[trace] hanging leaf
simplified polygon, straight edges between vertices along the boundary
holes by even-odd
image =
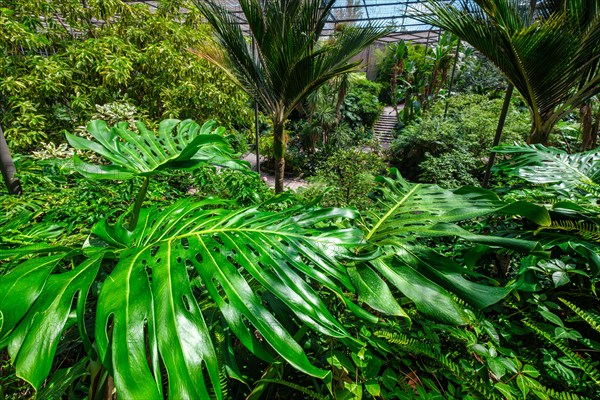
[[[3,278],[0,289],[8,291],[6,298],[0,304],[0,312],[6,316],[14,316],[3,328],[2,336],[7,335],[5,340],[8,345],[8,351],[14,363],[17,375],[31,384],[36,390],[40,388],[50,371],[55,353],[64,330],[71,325],[70,314],[74,311],[73,303],[85,301],[89,289],[97,274],[102,256],[101,254],[96,254],[68,272],[57,274],[49,274],[60,259],[58,255],[28,260],[7,275],[8,281]],[[38,287],[29,293],[30,281]],[[29,274],[25,267],[30,267],[37,272]],[[15,318],[21,315],[25,311],[25,315],[15,324]],[[21,303],[23,296],[29,295],[28,301]],[[13,307],[17,309],[16,313],[10,312]]]

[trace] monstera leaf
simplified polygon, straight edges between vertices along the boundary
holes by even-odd
[[[133,231],[126,229],[124,217],[112,225],[105,221],[96,225],[84,249],[73,254],[62,252],[25,260],[0,280],[0,313],[4,320],[0,336],[16,366],[18,375],[38,389],[47,376],[62,333],[77,322],[84,342],[91,349],[85,329],[85,302],[94,279],[100,287],[95,314],[95,339],[99,357],[113,376],[120,398],[133,399],[191,398],[203,399],[214,393],[220,398],[220,367],[210,328],[216,323],[206,315],[199,304],[208,299],[218,310],[219,320],[253,353],[267,360],[279,356],[304,373],[322,378],[327,372],[312,365],[292,334],[302,325],[351,345],[353,340],[321,301],[317,290],[329,290],[358,312],[357,307],[345,298],[344,291],[353,291],[350,279],[336,257],[364,241],[361,230],[336,225],[336,221],[356,218],[355,212],[341,209],[307,209],[296,207],[280,212],[270,212],[255,208],[232,210],[222,208],[217,201],[192,202],[187,200],[178,202],[164,210],[142,208],[139,223]],[[266,294],[276,299],[280,307],[270,307]],[[285,309],[285,319],[277,310]],[[85,254],[84,261],[74,264]]]
[[[377,202],[377,210],[367,214],[367,238],[378,245],[395,244],[427,236],[467,236],[471,240],[477,240],[476,236],[458,227],[455,223],[486,215],[494,212],[511,215],[521,215],[544,227],[550,224],[549,214],[544,208],[532,205],[527,202],[504,203],[492,192],[484,189],[467,187],[452,191],[430,184],[412,184],[403,179],[396,168],[391,168],[389,176],[376,178],[380,185],[372,196]],[[518,246],[525,243],[514,241],[514,245]],[[481,240],[488,240],[488,236],[481,236]]]
[[[99,165],[89,164],[74,156],[74,165],[78,172],[91,179],[112,179],[121,180],[130,179],[136,176],[149,176],[168,169],[190,169],[201,163],[208,163],[236,169],[245,169],[247,163],[235,159],[230,145],[223,137],[224,128],[215,128],[215,121],[208,121],[201,126],[191,120],[180,121],[175,119],[162,120],[156,134],[148,129],[140,122],[135,123],[139,133],[129,131],[127,122],[120,122],[110,129],[104,121],[94,120],[88,124],[88,131],[95,140],[93,141],[67,133],[66,137],[70,145],[77,149],[92,151],[110,161],[110,165]]]
[[[495,152],[514,155],[511,159],[501,164],[496,168],[506,171],[512,175],[520,177],[531,183],[538,184],[546,184],[559,190],[568,189],[583,189],[593,193],[600,193],[600,151],[595,150],[581,153],[569,154],[561,150],[544,146],[540,144],[533,145],[511,146],[503,146],[495,148]]]
[[[481,279],[478,275],[424,246],[420,239],[429,237],[454,236],[489,245],[529,252],[541,252],[543,248],[538,243],[519,239],[473,234],[455,223],[496,212],[508,214],[521,214],[541,225],[550,225],[550,219],[546,209],[524,202],[504,203],[492,192],[476,188],[466,188],[453,192],[434,185],[412,184],[404,180],[396,169],[391,169],[391,176],[378,178],[381,185],[372,196],[377,200],[377,207],[366,215],[365,222],[367,245],[383,248],[385,255],[375,260],[366,262],[354,272],[353,279],[359,290],[359,297],[373,308],[383,312],[392,308],[396,310],[395,315],[401,315],[399,305],[365,291],[363,281],[368,280],[371,288],[380,288],[378,292],[385,293],[386,280],[412,300],[423,313],[442,321],[459,324],[466,322],[466,317],[453,297],[455,296],[476,307],[482,308],[495,303],[508,294],[512,288],[497,287],[471,281],[465,277],[469,275]]]

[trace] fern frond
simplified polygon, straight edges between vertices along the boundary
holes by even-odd
[[[597,198],[600,198],[600,185],[595,183],[581,183],[581,184],[577,186],[577,188],[583,191],[588,193]]]
[[[523,323],[535,332],[539,337],[558,348],[563,353],[589,377],[596,385],[600,386],[600,372],[588,361],[570,349],[563,343],[555,338],[551,335],[543,331],[530,321],[524,318]]]
[[[219,381],[223,400],[224,399],[229,399],[230,397],[228,391],[228,379],[227,374],[225,370],[226,360],[225,362],[226,344],[226,339],[225,334],[222,327],[217,324],[212,331],[214,339],[216,352],[219,368]],[[210,395],[212,400],[213,399],[217,398],[213,390],[212,389]]]
[[[318,400],[324,400],[326,398],[317,393],[300,385],[287,381],[280,379],[262,379],[256,382],[258,383],[272,383],[281,385],[286,386],[293,389],[303,393],[311,398]]]
[[[534,386],[530,386],[530,388],[538,397],[542,399],[563,400],[591,400],[590,398],[578,395],[574,393],[570,392],[560,392],[550,388],[548,388],[540,384]]]
[[[479,398],[492,399],[500,399],[501,397],[496,394],[491,386],[487,386],[466,373],[455,362],[445,355],[440,354],[433,350],[431,346],[427,343],[420,342],[400,333],[395,333],[384,331],[375,331],[374,335],[400,347],[409,352],[426,356],[436,362],[453,375],[460,381]]]
[[[580,236],[586,240],[592,241],[600,243],[600,226],[591,222],[587,221],[559,220],[555,220],[557,221],[552,221],[551,225],[547,227],[541,227],[540,230],[545,229],[551,229],[567,231],[571,231]]]
[[[597,314],[590,311],[585,311],[581,309],[574,304],[567,300],[562,298],[559,298],[560,301],[568,307],[582,319],[586,322],[595,330],[600,333],[600,315]]]

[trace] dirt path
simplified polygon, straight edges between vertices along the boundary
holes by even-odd
[[[298,178],[284,178],[284,188],[287,189],[295,190],[299,188],[308,186],[308,184],[305,180]],[[261,171],[260,174],[261,178],[266,181],[270,188],[275,188],[275,182],[274,175],[263,171]],[[248,153],[241,159],[249,162],[253,171],[256,171],[256,153]],[[264,162],[264,158],[260,157],[260,163]]]

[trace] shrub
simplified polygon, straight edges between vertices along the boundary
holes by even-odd
[[[367,152],[360,148],[352,148],[339,150],[331,155],[327,160],[317,167],[315,176],[312,180],[314,186],[305,192],[306,197],[319,193],[323,193],[322,204],[326,206],[355,206],[360,209],[368,207],[370,201],[366,194],[370,192],[375,185],[374,177],[385,171],[386,166],[381,157],[377,153]]]
[[[136,110],[151,119],[176,118],[216,119],[230,129],[251,126],[252,111],[246,105],[248,97],[220,72],[185,49],[200,47],[210,34],[207,27],[199,22],[199,15],[194,12],[179,14],[177,6],[170,12],[162,7],[160,12],[153,12],[145,5],[132,5],[111,1],[111,7],[86,7],[76,2],[45,2],[37,3],[10,1],[0,9],[0,101],[2,107],[0,121],[12,150],[19,152],[28,152],[44,141],[63,142],[60,132],[64,129],[72,131],[79,125],[85,124],[98,111],[110,122],[138,117]],[[55,18],[59,14],[77,34],[73,36]],[[112,22],[99,24],[90,23],[91,19]],[[111,113],[115,119],[107,118]]]
[[[346,122],[353,128],[359,128],[363,127],[367,130],[371,130],[378,118],[384,106],[379,101],[378,94],[381,89],[381,85],[377,83],[369,81],[365,78],[356,78],[351,81],[350,89],[343,102],[342,111],[342,121]]]
[[[482,175],[498,122],[502,100],[498,99],[488,99],[487,96],[471,94],[458,96],[448,99],[448,115],[444,118],[445,103],[439,102],[419,120],[407,126],[392,144],[390,151],[391,164],[397,165],[402,174],[408,179],[438,183],[443,186],[458,186],[464,184],[472,184]],[[529,132],[530,125],[528,113],[521,110],[516,103],[510,109],[503,132],[503,143],[510,143],[523,140]]]

